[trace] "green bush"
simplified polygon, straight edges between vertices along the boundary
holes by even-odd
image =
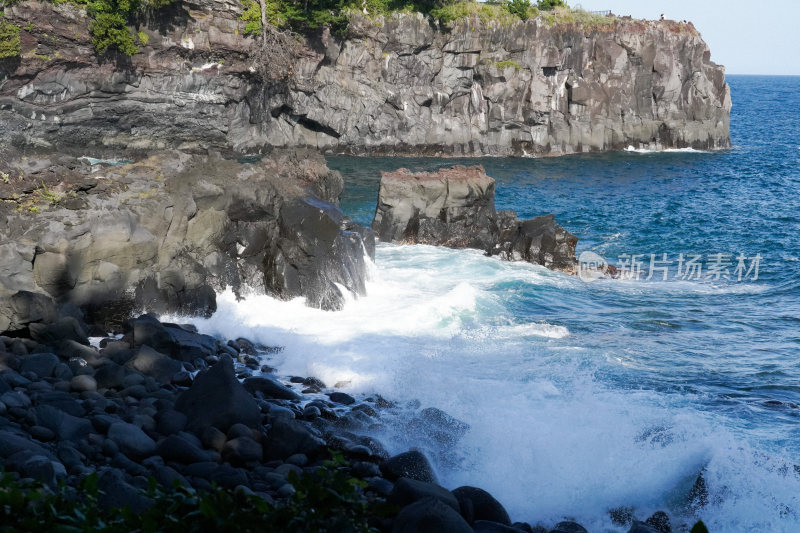
[[[471,0],[444,5],[430,10],[430,15],[444,24],[449,24],[455,21],[465,19],[472,17],[476,17],[485,23],[494,20],[505,22],[512,22],[515,16],[510,13],[507,8],[502,5],[496,4],[480,3]]]
[[[106,13],[95,13],[94,18],[90,24],[90,30],[92,37],[92,42],[97,52],[101,54],[114,47],[126,55],[130,56],[138,52],[138,48],[134,42],[134,38],[127,26],[125,18],[119,13],[112,12]]]
[[[568,7],[568,6],[565,0],[539,0],[537,6],[540,10],[547,11],[551,10],[558,7]]]
[[[532,7],[530,1],[531,0],[512,0],[503,6],[512,14],[518,17],[522,20],[526,20],[530,18],[535,18],[538,14],[538,9]]]
[[[0,59],[20,56],[20,38],[19,36],[20,28],[12,23],[7,21],[0,17]]]
[[[76,490],[62,485],[53,490],[38,483],[20,483],[10,474],[0,475],[0,533],[20,531],[49,533],[54,532],[127,532],[200,533],[208,531],[231,533],[298,533],[312,531],[322,533],[378,533],[367,524],[369,516],[386,516],[397,511],[381,501],[369,501],[363,493],[364,482],[351,476],[341,455],[336,455],[314,474],[304,473],[301,477],[290,472],[289,479],[297,492],[284,504],[274,505],[257,496],[216,487],[200,492],[177,485],[170,490],[160,489],[152,479],[145,495],[152,501],[152,506],[140,513],[134,513],[127,508],[103,510],[98,506],[101,494],[97,486],[97,474],[89,475]]]
[[[98,53],[102,54],[111,49],[116,49],[126,55],[131,56],[139,51],[136,41],[138,35],[133,33],[129,28],[129,22],[135,22],[143,13],[160,9],[171,4],[174,0],[88,0],[87,5],[87,11],[92,19],[89,26],[93,45]],[[147,44],[147,38],[139,40],[143,45]],[[86,0],[70,0],[79,3]]]

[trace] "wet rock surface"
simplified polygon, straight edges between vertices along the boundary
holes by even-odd
[[[552,214],[521,221],[513,211],[496,211],[495,206],[495,181],[485,173],[482,166],[455,166],[435,172],[413,173],[405,169],[382,172],[378,201],[372,227],[381,241],[437,245],[455,248],[475,248],[507,260],[528,262],[572,273],[576,269],[575,249],[578,239],[556,223]]]

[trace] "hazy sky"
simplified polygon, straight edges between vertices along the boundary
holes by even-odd
[[[762,0],[758,1],[728,0],[664,0],[660,1],[628,0],[568,0],[569,5],[576,7],[579,3],[586,10],[609,10],[618,15],[630,15],[637,18],[658,19],[663,12],[666,18],[676,20],[688,20],[694,23],[711,49],[712,61],[725,66],[727,74],[779,74],[800,75],[800,0]]]

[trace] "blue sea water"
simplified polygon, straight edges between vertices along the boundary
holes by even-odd
[[[800,77],[729,76],[734,106],[731,117],[732,149],[719,152],[625,152],[536,159],[485,158],[464,160],[330,157],[329,165],[345,175],[344,212],[367,224],[374,212],[381,169],[429,170],[454,164],[482,164],[497,183],[497,208],[516,210],[522,218],[554,212],[557,221],[580,239],[577,252],[592,251],[620,266],[626,255],[641,254],[643,279],[587,281],[527,264],[501,262],[475,251],[380,244],[368,296],[350,301],[341,313],[326,313],[262,296],[238,303],[229,294],[221,296],[219,313],[198,325],[209,332],[246,335],[287,348],[271,362],[284,374],[315,375],[330,384],[344,380],[348,393],[380,393],[403,404],[379,435],[393,452],[417,445],[430,454],[442,482],[451,489],[465,483],[488,489],[507,507],[513,519],[548,524],[572,516],[594,531],[628,531],[611,523],[607,510],[627,506],[641,520],[657,509],[667,510],[676,527],[702,517],[712,531],[800,531],[800,442],[800,96]],[[418,407],[436,406],[467,422],[471,428],[456,445],[439,446],[407,430],[403,422]],[[687,504],[687,494],[701,471],[708,487],[708,505],[699,508]],[[678,258],[701,255],[702,276],[678,277]],[[714,254],[729,254],[728,279],[708,275]],[[646,280],[651,254],[671,260],[665,281],[661,272]],[[742,254],[745,271],[737,272],[738,256]],[[760,256],[757,280],[753,261]]]

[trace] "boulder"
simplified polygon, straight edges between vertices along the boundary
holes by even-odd
[[[103,509],[107,509],[128,507],[133,513],[139,513],[152,506],[152,501],[143,495],[144,492],[130,484],[123,473],[115,469],[107,469],[100,472],[97,481],[97,486],[100,491],[100,495],[98,501],[98,505]]]
[[[132,458],[137,459],[153,455],[156,451],[157,447],[155,441],[151,438],[139,427],[125,422],[116,422],[109,427],[108,432],[108,438],[118,445],[122,452]]]
[[[125,368],[122,366],[112,361],[107,361],[96,369],[94,377],[95,380],[99,389],[113,389],[122,388],[125,376]]]
[[[134,357],[127,362],[126,366],[153,378],[159,383],[163,385],[171,382],[173,376],[184,368],[181,363],[159,352],[147,345],[142,345]]]
[[[40,405],[35,408],[35,415],[38,424],[54,432],[57,438],[62,441],[71,441],[75,442],[86,437],[92,432],[93,428],[91,421],[85,418],[71,415],[56,408],[50,405]]]
[[[175,402],[175,409],[185,414],[187,418],[187,428],[198,434],[208,427],[213,426],[225,431],[234,423],[242,423],[250,427],[256,427],[260,421],[260,409],[252,396],[236,378],[231,357],[224,354],[217,363],[208,370],[198,375],[189,389],[181,393]]]
[[[210,454],[201,448],[195,443],[187,439],[180,435],[171,435],[159,442],[155,453],[166,461],[171,461],[179,463],[188,464],[198,463],[210,460]]]
[[[334,392],[327,395],[333,402],[344,405],[352,405],[357,401],[353,397],[345,393],[341,392]]]
[[[584,527],[577,523],[572,521],[563,521],[556,524],[548,533],[589,533]]]
[[[263,450],[261,445],[251,438],[243,436],[228,440],[222,450],[222,457],[232,463],[239,464],[256,462],[260,462],[263,457]]]
[[[426,498],[434,498],[447,505],[457,512],[461,512],[461,510],[458,499],[449,491],[438,485],[406,478],[401,478],[395,483],[392,491],[389,496],[388,501],[393,504],[402,507]]]
[[[71,340],[85,345],[89,345],[87,334],[78,320],[72,316],[63,317],[52,323],[32,323],[29,325],[30,337],[40,343],[53,346],[58,346],[64,340]]]
[[[425,455],[418,451],[412,450],[394,456],[383,462],[380,466],[382,473],[390,479],[407,478],[424,482],[432,483],[436,483],[436,477],[432,467]]]
[[[59,362],[59,358],[55,354],[49,353],[38,353],[34,354],[30,354],[23,359],[19,369],[21,373],[31,372],[42,378],[47,378],[52,376],[56,366]]]
[[[247,377],[243,382],[244,387],[251,393],[261,392],[265,398],[273,399],[292,400],[298,400],[302,397],[293,390],[277,381],[276,379],[264,376]]]
[[[392,533],[473,533],[473,529],[467,523],[452,507],[435,498],[425,498],[403,508],[395,519],[392,529]]]
[[[274,421],[267,435],[267,440],[264,446],[264,455],[267,460],[278,459],[282,460],[296,454],[304,454],[309,457],[317,457],[326,447],[326,442],[316,435],[304,423],[294,420],[281,418]]]
[[[43,455],[52,458],[52,454],[46,450],[46,448],[24,436],[18,434],[8,430],[0,429],[0,457],[4,458],[9,457],[17,453],[25,451],[29,452],[33,455]]]
[[[484,490],[479,488],[468,486],[462,486],[452,491],[453,495],[458,499],[462,514],[470,523],[480,521],[487,521],[499,523],[507,526],[511,526],[511,520],[506,510],[497,500]]]
[[[660,533],[672,533],[671,525],[669,517],[664,511],[657,511],[644,522],[648,525],[652,527]]]

